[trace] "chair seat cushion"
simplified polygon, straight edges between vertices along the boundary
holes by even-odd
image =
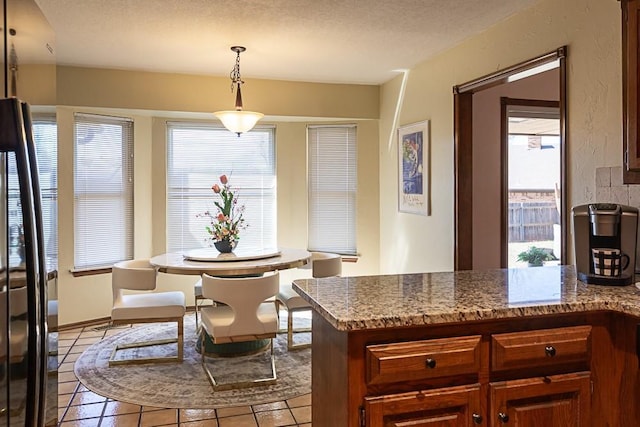
[[[166,292],[124,295],[114,303],[111,313],[111,319],[116,320],[139,319],[151,319],[174,318],[184,316],[186,310],[185,297],[181,291],[174,292]]]
[[[255,318],[251,319],[247,319],[247,322],[236,322],[232,330],[230,327],[234,318],[234,312],[232,308],[226,305],[219,305],[212,307],[206,307],[201,310],[202,325],[210,336],[214,339],[219,338],[238,336],[247,336],[269,334],[273,334],[277,333],[278,327],[278,316],[273,302],[267,302],[260,304],[257,314],[258,324]]]
[[[202,298],[203,297],[202,292],[202,279],[199,279],[194,285],[194,296],[198,298]]]
[[[47,320],[50,330],[53,331],[57,330],[58,320],[58,300],[48,300]]]
[[[279,288],[279,292],[276,298],[282,303],[289,309],[307,308],[311,308],[308,302],[307,302],[294,290],[290,284],[281,284]]]

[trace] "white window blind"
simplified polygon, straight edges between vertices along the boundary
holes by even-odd
[[[133,124],[131,119],[97,115],[75,114],[75,147],[74,173],[75,219],[75,269],[79,270],[106,267],[110,267],[114,262],[133,258]]]
[[[37,159],[42,202],[42,212],[44,229],[45,247],[45,254],[53,263],[53,265],[57,265],[58,247],[57,222],[58,215],[57,204],[57,127],[55,115],[41,115],[33,114],[32,127]]]
[[[221,126],[178,122],[168,122],[167,127],[168,134],[167,177],[167,251],[172,252],[207,246],[207,219],[197,216],[206,211],[217,212],[213,201],[220,201],[220,197],[211,190],[213,184],[219,184],[220,175],[227,175],[237,197],[239,206],[245,205],[244,217],[248,227],[240,232],[238,247],[247,248],[273,248],[277,247],[276,232],[276,186],[274,129],[270,127],[257,127],[239,137]]]
[[[342,126],[308,126],[308,198],[308,250],[353,254],[357,254],[356,239],[356,220],[357,165],[356,125],[346,125]]]

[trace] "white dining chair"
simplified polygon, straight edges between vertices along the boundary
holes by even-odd
[[[155,293],[157,270],[145,259],[118,262],[112,268],[112,281],[113,303],[111,313],[111,325],[143,323],[152,323],[173,322],[177,323],[177,338],[143,341],[125,344],[119,344],[115,346],[109,361],[110,366],[132,363],[171,362],[181,362],[183,358],[183,323],[186,306],[184,293],[180,291],[160,292]],[[116,353],[120,350],[168,344],[177,343],[177,356],[150,357],[127,359],[116,359]],[[148,292],[131,294],[124,291],[146,291]]]
[[[220,303],[213,306],[203,307],[201,311],[201,325],[202,329],[214,344],[221,344],[252,341],[266,339],[270,339],[270,350],[271,372],[269,376],[248,380],[223,383],[218,382],[207,362],[207,354],[205,350],[205,335],[201,333],[202,365],[215,391],[222,390],[272,384],[277,381],[273,340],[276,336],[278,328],[278,318],[274,300],[268,300],[274,297],[278,291],[279,274],[277,272],[259,277],[239,278],[225,278],[213,277],[206,274],[202,275],[202,296]]]
[[[310,343],[298,344],[294,344],[294,333],[309,332],[310,328],[300,328],[294,329],[294,313],[305,311],[310,311],[311,307],[298,293],[293,290],[291,283],[282,283],[279,287],[279,291],[276,297],[278,304],[278,308],[283,305],[287,311],[287,345],[289,350],[309,348]],[[310,261],[312,272],[312,277],[319,278],[338,276],[342,274],[342,259],[340,255],[332,253],[316,252],[312,252]]]

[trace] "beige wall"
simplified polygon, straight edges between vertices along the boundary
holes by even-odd
[[[246,107],[273,115],[272,122],[277,124],[279,243],[298,245],[306,234],[304,210],[307,195],[299,193],[306,184],[303,172],[304,123],[325,119],[359,120],[359,162],[358,245],[364,256],[347,274],[385,273],[452,270],[454,233],[453,108],[452,87],[567,45],[568,114],[569,206],[595,200],[595,167],[621,165],[621,59],[620,4],[613,0],[541,0],[538,4],[416,67],[380,87],[344,85],[310,85],[302,83],[248,80],[244,93]],[[137,142],[152,162],[137,159],[136,167],[153,185],[150,193],[146,187],[136,191],[137,205],[146,205],[152,216],[151,236],[142,235],[144,250],[136,248],[136,256],[145,256],[144,251],[161,249],[158,221],[163,222],[163,183],[154,179],[164,168],[162,149],[164,142],[161,119],[167,111],[200,113],[228,108],[232,101],[227,79],[198,76],[158,75],[120,71],[88,70],[58,67],[58,104],[69,107],[80,106],[142,110],[162,110],[143,121],[150,140]],[[72,264],[73,252],[72,177],[69,172],[60,176],[60,245],[61,249],[60,320],[62,324],[108,315],[110,300],[108,275],[73,279],[66,273]],[[396,127],[426,119],[431,122],[430,141],[431,216],[398,213],[398,165]],[[71,171],[72,160],[69,112],[60,107],[60,171]],[[150,221],[136,213],[136,224]],[[166,285],[171,287],[178,278],[165,278]],[[189,284],[181,284],[186,293],[190,294]]]
[[[21,64],[19,68],[19,72],[17,76],[17,92],[16,96],[22,100],[32,105],[45,106],[56,106],[56,66],[53,64],[43,64],[39,65],[31,64]]]
[[[142,72],[137,71],[113,70],[60,66],[57,71],[57,105],[80,106],[165,112],[208,113],[215,111],[232,109],[236,96],[230,92],[230,80],[226,77]],[[378,119],[379,87],[370,85],[352,85],[291,82],[246,78],[242,91],[245,110],[259,111],[270,117],[284,116],[294,118]]]
[[[381,272],[451,270],[453,266],[454,240],[453,102],[452,87],[556,49],[568,44],[568,114],[569,206],[595,200],[595,170],[597,166],[620,165],[622,160],[621,125],[621,52],[620,3],[612,0],[542,0],[534,6],[496,25],[487,31],[412,69],[409,76],[398,122],[394,123],[392,113],[400,88],[399,79],[386,83],[381,90],[381,147],[385,147],[385,153],[380,159],[381,194],[380,221],[386,235],[394,236],[394,243],[381,246]],[[391,127],[425,119],[431,120],[431,145],[432,215],[428,217],[399,214],[394,201],[397,197],[397,155],[394,149],[386,150]]]
[[[558,101],[560,92],[559,67],[543,73],[513,82],[500,85],[473,94],[473,193],[474,197],[473,212],[473,269],[500,268],[501,232],[501,111],[500,97]]]
[[[196,91],[197,84],[207,87],[215,79],[198,76],[171,75],[59,67],[58,71],[59,215],[59,271],[58,290],[60,325],[69,324],[109,316],[111,305],[110,274],[73,277],[70,271],[73,267],[73,113],[77,111],[116,115],[133,118],[135,135],[134,154],[135,242],[134,257],[142,258],[166,252],[166,120],[214,121],[209,111],[228,108],[233,100],[227,81],[216,95],[209,90]],[[361,257],[357,263],[344,265],[344,274],[374,274],[378,272],[378,122],[378,86],[325,85],[278,82],[255,82],[248,80],[245,92],[256,101],[251,107],[268,115],[262,123],[276,125],[278,240],[279,246],[306,248],[307,221],[306,164],[306,125],[321,123],[356,123],[358,127],[358,247]],[[187,303],[193,305],[193,284],[198,277],[160,274],[158,284],[160,290],[182,290],[187,297]],[[265,92],[261,95],[250,90],[262,84]],[[292,271],[282,275],[286,278],[297,277],[298,272]],[[225,99],[225,103],[212,103],[211,98]],[[192,88],[180,95],[180,87]],[[252,98],[246,97],[246,106]],[[270,97],[274,103],[266,103]]]

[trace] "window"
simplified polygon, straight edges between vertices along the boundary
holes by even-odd
[[[249,226],[240,233],[239,247],[272,248],[277,247],[276,232],[276,186],[274,128],[259,127],[238,136],[219,126],[201,124],[170,122],[168,126],[167,183],[167,251],[174,252],[207,246],[206,219],[196,216],[208,210],[215,211],[214,202],[220,197],[211,190],[212,185],[219,182],[219,176],[224,174],[229,177],[229,182],[236,191],[240,204],[245,206],[244,218]]]
[[[55,266],[57,258],[57,127],[54,115],[40,115],[32,114],[32,125],[33,139],[35,145],[42,205],[42,212],[45,254],[48,259],[47,266]],[[9,266],[16,267],[24,262],[24,249],[20,250],[20,236],[22,232],[22,210],[20,206],[20,187],[16,164],[16,155],[11,152],[8,156],[8,213],[10,228],[9,233],[10,241]]]
[[[353,254],[357,254],[355,218],[357,182],[356,141],[356,125],[345,125],[343,126],[309,126],[308,131],[308,167],[309,173],[308,195],[308,240],[309,250]]]
[[[75,269],[81,270],[110,267],[114,262],[133,258],[133,123],[129,119],[105,116],[82,114],[75,114],[75,149],[74,172],[75,220]]]
[[[45,241],[44,244],[46,257],[52,260],[55,266],[58,255],[57,214],[57,131],[56,119],[54,115],[40,115],[34,114],[32,122],[33,136],[35,144],[39,176],[39,182],[41,191],[43,224]]]

